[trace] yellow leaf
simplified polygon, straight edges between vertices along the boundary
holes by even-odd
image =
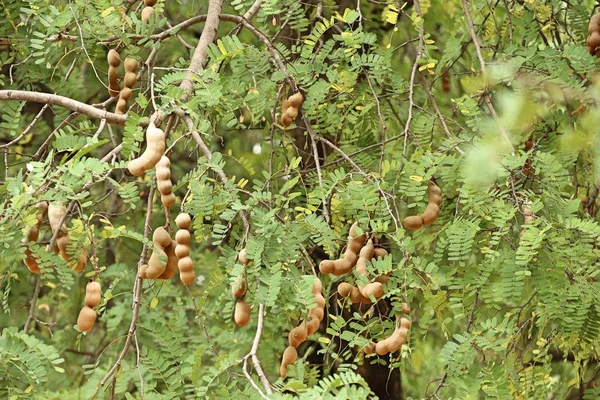
[[[115,7],[108,7],[110,8],[105,9],[101,14],[102,17],[105,17],[115,10]]]
[[[423,177],[419,176],[411,176],[408,178],[414,181],[421,182],[423,181]]]
[[[24,393],[30,393],[33,389],[33,385],[29,385],[25,390]]]
[[[159,302],[158,298],[154,297],[151,301],[150,303],[150,307],[151,309],[155,309],[157,306]]]

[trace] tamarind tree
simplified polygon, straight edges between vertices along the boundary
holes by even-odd
[[[1,0],[0,5],[0,386],[1,399],[335,398],[340,399],[600,398],[598,383],[600,369],[599,208],[597,48],[600,44],[597,2],[550,0],[395,1],[271,0],[106,0],[84,1]]]

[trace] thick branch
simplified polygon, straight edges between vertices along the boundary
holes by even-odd
[[[116,125],[124,125],[127,118],[127,115],[119,115],[103,110],[94,107],[79,101],[63,96],[52,94],[39,92],[15,90],[0,90],[0,101],[5,100],[14,100],[48,104],[60,106],[90,117],[97,119],[104,119],[109,123]]]
[[[219,24],[219,16],[222,6],[222,0],[210,0],[205,25],[189,66],[189,70],[186,75],[180,86],[188,96],[191,93],[193,88],[192,81],[194,73],[204,68],[208,58],[207,47],[215,40]]]

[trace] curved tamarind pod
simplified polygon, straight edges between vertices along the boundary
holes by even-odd
[[[590,19],[588,27],[588,31],[591,33],[593,31],[600,31],[600,13],[593,15]]]
[[[147,147],[143,154],[139,157],[130,161],[128,165],[128,169],[131,174],[135,176],[139,176],[156,165],[164,153],[165,149],[165,133],[160,129],[156,127],[152,121],[151,121],[148,126],[146,134]]]
[[[168,232],[162,227],[157,227],[159,228],[156,228],[153,234],[153,242],[156,244],[160,245],[160,247],[164,248],[171,244],[172,239],[171,238]]]
[[[120,98],[117,103],[115,107],[115,114],[122,115],[126,113],[127,105],[127,101],[121,98]]]
[[[111,49],[108,53],[107,58],[108,64],[113,67],[119,67],[121,63],[121,60],[119,55],[117,51],[113,49]]]
[[[125,102],[128,102],[132,97],[133,93],[132,89],[128,87],[125,87],[121,90],[120,95],[120,99],[125,100]]]
[[[161,202],[163,203],[164,207],[168,208],[172,207],[175,203],[177,199],[175,195],[172,193],[171,193],[167,195],[161,195]]]
[[[316,277],[313,283],[312,292],[313,294],[317,295],[321,295],[321,294],[323,290],[323,285],[321,280],[317,277]]]
[[[152,253],[148,262],[148,267],[145,272],[146,277],[149,279],[156,279],[163,274],[166,268],[166,261],[168,257],[162,248],[157,248]],[[155,246],[157,245],[155,242]]]
[[[139,267],[139,274],[140,278],[145,279],[147,279],[146,270],[147,272],[148,265],[146,264],[144,264]]]
[[[136,73],[132,72],[127,72],[124,77],[123,82],[125,87],[132,89],[134,88],[137,82],[137,80]]]
[[[343,259],[339,259],[334,261],[333,275],[338,276],[343,275],[350,272],[355,265],[359,257],[358,258],[357,254],[347,250],[345,254]]]
[[[99,305],[101,301],[101,286],[99,282],[92,281],[86,285],[85,300],[84,299],[85,305],[91,308],[95,307]]]
[[[66,207],[61,203],[52,203],[48,205],[47,213],[48,212],[49,223],[51,227],[52,233],[54,233],[60,229],[60,231],[66,233],[66,227],[64,223],[59,227],[59,223],[63,216],[66,212]]]
[[[335,261],[333,260],[323,260],[319,265],[319,269],[321,273],[326,274],[332,274],[335,268]]]
[[[368,276],[368,271],[366,264],[368,260],[372,259],[374,252],[374,246],[372,240],[369,240],[365,246],[361,250],[359,254],[359,258],[356,264],[356,268],[357,272],[363,276]],[[363,286],[359,285],[358,284],[358,288],[362,296],[369,299],[371,295],[372,296],[377,299],[381,298],[384,294],[383,285],[379,282],[373,282]]]
[[[291,107],[300,108],[300,107],[304,100],[303,94],[299,92],[294,94],[288,98],[289,106]]]
[[[385,258],[388,254],[388,252],[383,248],[375,248],[374,251],[373,257],[377,259],[378,258]]]
[[[118,71],[115,67],[111,66],[109,66],[108,73],[108,90],[109,94],[111,97],[115,97],[119,95],[121,89],[119,84],[118,81],[119,76]]]
[[[412,231],[420,229],[423,225],[423,220],[421,216],[419,215],[415,215],[417,216],[411,216],[404,218],[403,223],[405,228]]]
[[[352,303],[358,303],[369,304],[371,303],[370,299],[366,297],[361,294],[359,289],[355,286],[353,286],[350,293],[349,297]]]
[[[81,310],[78,317],[77,322],[78,327],[82,332],[86,332],[90,331],[93,327],[97,316],[95,311],[91,308],[85,305]]]
[[[356,221],[351,227],[349,231],[350,239],[347,246],[353,253],[358,254],[364,245],[366,241],[367,236],[364,232],[360,235],[356,232],[355,228],[358,227],[358,221]]]
[[[42,201],[37,204],[38,213],[37,211],[36,216],[37,224],[28,228],[25,236],[23,239],[23,243],[27,244],[30,242],[37,242],[39,237],[40,227],[43,222],[44,217],[48,211],[48,204],[46,201]],[[24,263],[30,272],[38,274],[40,273],[40,269],[36,260],[33,256],[31,249],[27,246],[25,250],[25,256]]]
[[[429,203],[421,216],[423,223],[424,226],[429,226],[433,224],[437,218],[439,214],[439,206],[435,203]]]
[[[25,250],[25,254],[26,256],[24,260],[24,264],[25,264],[29,271],[35,274],[39,274],[41,271],[38,264],[31,251],[28,247]]]
[[[407,330],[411,328],[412,324],[411,320],[410,320],[406,318],[401,318],[400,321],[400,327]],[[407,314],[411,313],[410,312],[410,308],[409,311]],[[403,309],[404,307],[404,306],[405,302],[403,305]]]
[[[323,320],[324,316],[324,309],[319,307],[315,307],[309,311],[309,316],[320,321]]]
[[[56,243],[59,250],[61,256],[66,263],[70,263],[70,258],[67,252],[67,248],[68,244],[70,241],[70,237],[67,235],[62,235],[56,239]]]
[[[292,107],[288,107],[286,111],[286,115],[292,120],[295,120],[298,115],[298,108],[291,106]]]
[[[175,241],[171,240],[171,243],[165,248],[165,252],[167,256],[167,261],[164,272],[157,279],[166,280],[171,279],[175,274],[178,268],[178,263],[179,259],[175,253],[176,243]]]
[[[240,250],[240,251],[237,258],[240,263],[245,266],[249,264],[248,263],[251,261],[247,258],[247,250],[244,248]]]
[[[155,14],[154,8],[150,6],[146,6],[142,11],[141,16],[141,20],[146,23],[150,21],[151,16]]]
[[[280,368],[280,376],[285,379],[287,376],[287,366],[294,363],[297,359],[298,354],[296,348],[293,346],[288,346],[284,352]]]
[[[289,345],[296,347],[298,346],[306,340],[308,334],[307,329],[306,323],[303,322],[298,326],[294,328],[289,332],[288,339]]]
[[[154,6],[157,2],[157,0],[144,0],[144,2],[145,6],[149,6],[150,7]]]
[[[286,113],[282,115],[281,120],[281,124],[286,128],[290,126],[292,122],[292,120],[287,113]]]
[[[600,46],[600,32],[598,31],[592,31],[586,40],[586,44],[588,48],[592,52],[596,50],[596,48]]]
[[[189,214],[185,213],[181,213],[176,217],[175,222],[179,229],[185,230],[189,230],[189,229],[191,225],[191,218]]]
[[[326,305],[326,301],[323,295],[319,293],[315,295],[315,301],[317,305],[317,307],[324,310]]]
[[[234,318],[235,321],[238,326],[242,327],[248,324],[250,317],[251,312],[250,305],[243,299],[239,299],[236,303]]]
[[[310,321],[306,324],[307,331],[307,335],[309,335],[309,336],[315,333],[319,328],[321,320],[318,319],[313,316]]]
[[[71,268],[76,272],[82,272],[87,264],[88,256],[87,257],[87,252],[82,247],[77,263]]]

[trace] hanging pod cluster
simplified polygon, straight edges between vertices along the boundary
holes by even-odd
[[[600,57],[600,49],[597,48],[600,47],[600,12],[591,17],[588,28],[588,35],[586,41],[586,45],[588,50],[590,54]]]
[[[231,291],[233,296],[236,300],[234,315],[234,320],[238,326],[242,327],[248,324],[250,319],[251,311],[250,305],[245,301],[244,297],[247,291],[247,286],[244,278],[241,274],[231,286]],[[247,257],[247,252],[245,248],[238,253],[238,261],[245,267],[249,264],[250,260]]]
[[[192,284],[195,280],[195,272],[193,262],[190,256],[190,251],[191,235],[190,231],[191,223],[191,218],[189,214],[185,213],[180,213],[175,220],[176,224],[179,229],[176,234],[175,239],[177,244],[175,248],[175,254],[178,259],[177,267],[178,267],[180,274],[180,279],[183,284],[188,285]]]
[[[133,89],[137,82],[137,78],[138,64],[136,60],[127,57],[124,62],[124,68],[125,72],[123,80],[123,88],[120,93],[118,102],[115,108],[115,114],[125,114],[127,110],[127,105],[128,101],[132,98],[133,93]]]
[[[388,337],[380,341],[376,344],[372,342],[363,348],[363,352],[368,355],[375,353],[379,355],[383,355],[397,351],[401,348],[401,346],[407,342],[408,332],[411,326],[411,321],[405,318],[400,318],[400,326],[396,325],[394,332]],[[410,306],[406,303],[402,303],[402,313],[409,316],[411,312]]]
[[[153,233],[153,237],[152,237],[154,249],[149,259],[148,264],[145,264],[140,267],[140,277],[144,279],[158,279],[167,280],[173,277],[177,269],[178,259],[175,253],[175,247],[176,245],[167,231],[162,227],[158,227]]]
[[[84,305],[79,314],[77,321],[77,325],[80,331],[87,332],[93,328],[97,316],[93,308],[99,305],[101,301],[101,286],[99,282],[92,281],[87,284],[86,289]]]
[[[171,180],[171,171],[170,166],[171,164],[169,158],[163,155],[160,159],[155,168],[156,174],[157,183],[157,187],[161,195],[161,200],[165,208],[169,208],[176,202],[176,198],[172,191],[173,186]]]
[[[37,211],[36,216],[36,224],[28,229],[24,238],[23,241],[26,245],[30,242],[37,242],[39,235],[40,229],[44,218],[47,213],[48,209],[48,204],[46,201],[42,201],[37,204],[38,213]],[[25,256],[24,263],[31,273],[40,274],[40,269],[36,260],[33,255],[29,246],[27,246],[25,252]]]
[[[288,128],[297,117],[301,106],[304,100],[303,94],[299,92],[292,95],[282,103],[282,113],[281,122],[284,127]]]
[[[68,266],[77,272],[82,272],[87,264],[87,252],[82,248],[77,260],[72,260],[67,251],[67,247],[71,240],[64,223],[60,226],[61,221],[66,212],[66,207],[61,203],[51,203],[48,207],[48,216],[50,225],[53,235],[56,234],[55,248],[53,249],[55,253],[59,253]]]
[[[428,184],[428,205],[423,213],[424,214],[406,217],[403,222],[406,229],[414,231],[419,229],[424,226],[431,226],[436,220],[440,211],[439,207],[442,201],[442,193],[440,188],[434,183],[430,181]]]
[[[145,7],[143,9],[141,13],[141,17],[142,21],[146,23],[149,22],[151,15],[155,15],[155,11],[153,7],[157,2],[157,0],[144,0]]]
[[[118,81],[119,77],[119,73],[117,69],[121,65],[121,60],[119,55],[117,51],[113,49],[108,52],[107,59],[109,65],[108,74],[108,92],[111,97],[117,97],[119,94],[121,89]]]
[[[324,317],[326,301],[322,294],[323,286],[319,278],[315,278],[312,289],[316,304],[316,306],[309,310],[310,321],[304,321],[290,331],[288,335],[288,346],[284,352],[280,368],[280,374],[282,378],[287,378],[287,366],[294,363],[298,358],[297,347],[307,339],[307,337],[315,333],[318,329]]]

